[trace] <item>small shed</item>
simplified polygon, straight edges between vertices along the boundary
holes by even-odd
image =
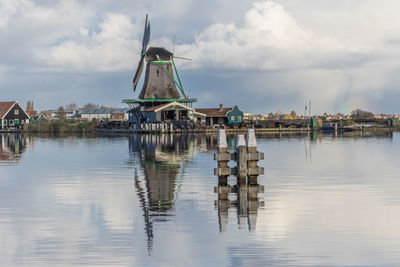
[[[313,129],[317,129],[322,127],[323,126],[323,122],[321,118],[315,117],[311,117],[310,120],[310,127]]]
[[[230,111],[226,113],[227,118],[228,120],[228,124],[239,124],[243,121],[244,113],[240,110],[239,110],[238,106],[234,106],[234,108]]]

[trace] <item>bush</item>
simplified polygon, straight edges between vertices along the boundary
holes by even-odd
[[[34,124],[29,124],[29,126],[24,127],[24,130],[31,132],[48,133],[53,133],[84,132],[88,132],[93,131],[95,126],[95,122],[91,122],[81,121],[77,122],[73,121],[57,120],[53,120],[49,121],[41,121]]]
[[[341,120],[340,123],[341,125],[346,126],[350,126],[355,124],[356,123],[352,120]]]

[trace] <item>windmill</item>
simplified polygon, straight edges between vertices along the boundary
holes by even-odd
[[[186,105],[190,105],[197,100],[195,99],[190,99],[185,93],[174,61],[174,54],[162,47],[151,47],[147,49],[150,39],[150,25],[147,13],[146,15],[143,38],[142,44],[141,55],[138,66],[133,79],[133,91],[135,92],[145,65],[146,65],[143,86],[139,94],[138,99],[127,99],[123,100],[123,103],[127,103],[130,107],[137,120],[142,122],[146,120],[146,113],[142,112],[148,108],[171,102],[178,102]],[[175,57],[175,58],[188,59],[180,57]]]

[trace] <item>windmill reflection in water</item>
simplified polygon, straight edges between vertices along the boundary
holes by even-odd
[[[182,186],[183,180],[187,165],[196,153],[209,150],[210,138],[205,135],[134,135],[129,138],[129,147],[131,158],[130,164],[140,167],[135,169],[135,186],[143,213],[145,224],[145,231],[147,238],[149,255],[152,251],[154,237],[153,232],[154,223],[158,223],[168,221],[170,217],[175,215],[174,206]]]

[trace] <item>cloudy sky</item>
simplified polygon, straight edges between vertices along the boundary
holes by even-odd
[[[226,107],[237,104],[246,112],[263,113],[294,110],[302,114],[305,101],[312,100],[313,113],[334,112],[349,112],[357,107],[377,112],[400,113],[399,65],[400,47],[400,2],[395,0],[281,0],[267,1],[189,0],[121,0],[117,1],[105,0],[0,0],[0,85],[1,101],[16,100],[25,105],[27,100],[33,100],[37,109],[56,108],[74,101],[80,105],[91,102],[107,105],[123,106],[121,99],[137,97],[139,92],[132,93],[132,79],[139,56],[145,14],[149,13],[152,30],[150,45],[159,46],[172,50],[174,35],[176,41],[175,54],[194,59],[189,62],[179,62],[180,73],[187,94],[198,99],[197,107],[211,107],[223,102]]]

